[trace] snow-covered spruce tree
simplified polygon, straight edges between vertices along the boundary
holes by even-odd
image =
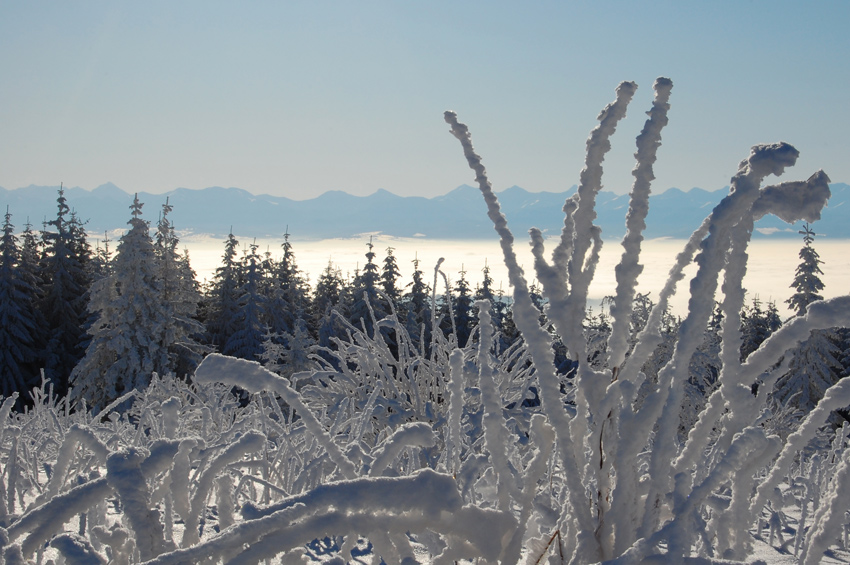
[[[40,375],[41,370],[44,366],[44,355],[47,331],[47,325],[40,305],[43,298],[42,290],[44,285],[40,275],[41,268],[40,264],[42,253],[42,240],[34,230],[28,220],[20,237],[20,260],[18,264],[18,269],[21,277],[33,289],[31,309],[32,322],[33,328],[32,332],[34,357],[29,370],[33,375]]]
[[[784,408],[799,409],[803,415],[808,414],[824,396],[825,392],[842,378],[842,372],[840,338],[835,328],[813,330],[808,338],[792,351],[793,356],[787,371],[776,383],[773,396],[775,402],[779,404],[778,409]]]
[[[319,276],[316,285],[310,310],[310,317],[314,328],[319,328],[323,322],[330,314],[332,309],[340,305],[345,282],[342,276],[341,270],[329,260],[328,264]]]
[[[473,295],[476,302],[483,300],[490,304],[492,321],[497,331],[497,336],[496,341],[500,348],[507,344],[502,335],[505,310],[505,305],[501,298],[497,296],[497,292],[493,287],[494,282],[490,272],[490,267],[485,259],[485,264],[482,270],[483,277],[481,283],[477,284]]]
[[[404,316],[406,330],[413,343],[419,347],[421,355],[426,356],[431,342],[431,317],[430,288],[424,279],[424,273],[419,269],[420,261],[417,256],[413,261],[414,270],[408,292],[402,297],[402,305],[400,309]]]
[[[460,276],[453,289],[454,293],[452,297],[452,309],[454,316],[454,328],[457,338],[457,345],[462,348],[467,346],[474,326],[473,309],[473,304],[474,300],[472,294],[468,281],[466,279],[466,272],[462,265]]]
[[[278,357],[273,351],[283,350],[287,345],[287,336],[293,333],[301,320],[308,318],[310,309],[309,288],[307,281],[297,266],[292,245],[289,239],[288,228],[284,235],[283,255],[280,261],[274,261],[268,251],[262,265],[263,277],[261,290],[263,309],[263,321],[266,331],[263,352],[264,360],[267,356]]]
[[[397,286],[398,280],[401,276],[395,256],[393,254],[394,248],[388,247],[386,250],[386,256],[384,260],[380,278],[380,284],[387,298],[391,300],[397,307],[400,301],[400,290]]]
[[[72,254],[77,258],[82,268],[77,280],[78,284],[83,288],[87,288],[91,281],[89,273],[90,269],[89,263],[91,259],[92,251],[91,246],[88,241],[88,235],[85,229],[85,225],[87,222],[80,219],[76,211],[72,209],[69,216],[68,227]]]
[[[35,374],[31,374],[31,366],[35,357],[33,336],[35,329],[32,313],[35,309],[35,289],[27,280],[20,266],[21,254],[11,221],[11,215],[7,208],[0,240],[0,396],[7,398],[18,392],[19,403],[35,380]]]
[[[274,285],[273,295],[274,307],[270,302],[268,308],[268,325],[275,332],[291,332],[295,330],[297,318],[304,318],[310,307],[309,289],[308,282],[298,266],[288,230],[284,233],[284,241],[281,245],[283,254],[273,273]]]
[[[799,232],[803,237],[804,244],[799,253],[801,261],[796,270],[794,280],[791,286],[796,292],[786,301],[791,309],[798,315],[804,315],[809,304],[823,298],[819,293],[825,286],[818,276],[823,274],[820,266],[823,262],[812,245],[816,233],[810,228],[809,223],[805,223],[803,229]]]
[[[250,360],[258,360],[262,350],[262,344],[265,338],[266,330],[263,320],[263,297],[260,291],[263,275],[261,268],[261,259],[257,252],[258,247],[255,241],[249,246],[249,251],[242,264],[243,282],[237,290],[238,297],[237,302],[239,307],[235,320],[235,331],[231,334],[222,348],[223,354]]]
[[[793,351],[793,355],[788,371],[777,382],[772,399],[779,405],[776,410],[787,409],[797,409],[804,415],[809,413],[823,397],[827,389],[833,385],[843,376],[842,353],[842,340],[838,328],[826,328],[812,331],[808,339],[804,341]],[[822,299],[820,292],[825,287],[818,275],[824,274],[819,266],[823,263],[812,245],[816,234],[806,222],[800,233],[803,237],[804,244],[799,253],[801,261],[797,268],[792,288],[797,291],[786,301],[796,312],[796,316],[804,316],[811,303]],[[840,418],[833,414],[833,422],[837,424]]]
[[[131,207],[130,229],[120,240],[112,266],[111,275],[96,282],[91,294],[90,311],[97,314],[97,319],[90,329],[91,340],[84,357],[72,373],[73,399],[85,399],[89,406],[100,408],[130,390],[142,390],[149,384],[153,373],[165,374],[173,370],[168,350],[175,344],[175,332],[171,307],[161,299],[162,288],[156,254],[149,232],[149,224],[141,218],[143,205],[136,196]]]
[[[744,307],[741,314],[741,331],[742,335],[741,348],[741,362],[745,361],[747,357],[759,347],[765,340],[782,326],[782,321],[775,303],[770,301],[764,309],[757,295],[750,304]]]
[[[199,363],[206,348],[197,340],[205,332],[205,328],[197,319],[200,294],[189,260],[188,251],[181,255],[176,251],[179,240],[168,215],[173,209],[167,198],[163,205],[158,223],[154,243],[158,279],[161,290],[161,300],[172,321],[174,335],[169,351],[172,368],[180,378],[189,375]]]
[[[383,318],[389,310],[384,300],[379,297],[377,289],[380,282],[379,266],[374,262],[376,255],[373,250],[374,246],[371,237],[367,246],[368,250],[366,254],[367,261],[362,270],[356,274],[352,287],[352,304],[348,316],[349,321],[356,327],[365,328],[367,334],[373,334],[374,322]]]
[[[60,186],[57,202],[57,217],[46,224],[42,237],[45,247],[41,262],[39,275],[43,283],[40,309],[45,322],[45,345],[43,355],[45,376],[54,383],[56,394],[66,395],[69,376],[85,352],[81,346],[85,336],[83,329],[86,309],[85,296],[87,288],[83,262],[76,252],[83,247],[74,241],[74,233],[78,233],[78,228],[72,228],[69,218],[70,212],[63,190]]]
[[[207,330],[209,344],[215,347],[220,351],[238,328],[238,289],[241,279],[241,266],[237,258],[239,243],[233,234],[231,230],[225,242],[225,248],[221,266],[217,268],[214,278],[205,294],[203,302],[203,320]]]
[[[381,304],[386,306],[382,317],[386,317],[392,312],[400,313],[399,309],[401,305],[401,293],[397,283],[401,275],[392,247],[388,247],[381,271],[379,285],[383,292]],[[387,342],[394,356],[398,354],[398,337],[395,329],[387,327],[380,329],[384,333]]]

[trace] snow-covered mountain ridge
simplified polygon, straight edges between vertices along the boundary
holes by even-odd
[[[167,197],[174,208],[172,216],[178,230],[222,236],[231,230],[243,237],[278,237],[287,229],[297,239],[326,239],[378,232],[399,237],[425,237],[439,239],[480,239],[493,237],[493,228],[486,215],[486,207],[477,189],[463,185],[446,194],[431,198],[398,196],[382,188],[365,198],[340,191],[330,191],[312,199],[298,201],[279,196],[256,195],[239,188],[212,187],[198,190],[179,188],[163,194],[139,193],[139,199],[146,204],[147,220],[154,222],[160,206]],[[652,196],[645,237],[686,238],[728,190],[707,191],[697,187],[687,191],[673,188]],[[548,234],[559,234],[563,220],[562,208],[565,198],[576,191],[532,193],[514,185],[498,194],[502,210],[507,216],[514,233],[521,234],[534,225]],[[89,234],[124,228],[133,196],[110,182],[90,191],[77,187],[65,189],[68,203],[86,223]],[[21,229],[28,219],[37,229],[44,218],[51,219],[56,215],[57,187],[31,186],[12,190],[0,188],[0,204],[8,205],[15,225]],[[819,237],[850,238],[850,223],[846,218],[850,184],[835,183],[831,185],[832,197],[820,220],[813,227]],[[625,231],[624,219],[629,203],[629,196],[602,191],[597,198],[597,224],[602,227],[604,239],[620,239]],[[756,237],[798,237],[799,226],[789,226],[771,215],[756,223]]]

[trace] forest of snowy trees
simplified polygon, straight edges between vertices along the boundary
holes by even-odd
[[[313,285],[299,269],[289,234],[284,234],[280,253],[260,252],[255,242],[243,247],[232,233],[224,242],[222,260],[212,281],[201,287],[191,267],[188,251],[178,252],[179,239],[169,217],[173,207],[164,202],[154,226],[143,217],[143,203],[135,199],[130,206],[129,229],[112,250],[106,236],[92,246],[83,221],[71,208],[60,188],[57,215],[37,233],[28,222],[17,236],[8,211],[3,225],[0,301],[4,322],[0,330],[0,393],[7,398],[17,392],[19,409],[29,402],[28,392],[46,379],[56,395],[99,409],[132,389],[144,390],[154,373],[187,379],[204,356],[213,351],[256,362],[284,376],[317,367],[316,357],[332,359],[331,351],[352,325],[373,336],[376,323],[393,313],[421,355],[427,356],[432,342],[432,325],[461,348],[477,343],[477,300],[489,300],[496,336],[496,353],[509,350],[521,338],[512,318],[510,299],[497,290],[486,266],[479,281],[469,281],[464,270],[454,279],[436,277],[416,260],[410,285],[399,287],[402,274],[390,247],[380,261],[370,239],[362,268],[347,277],[330,261]],[[811,410],[827,389],[850,371],[850,333],[845,327],[814,332],[800,347],[787,374],[781,378],[773,398],[801,415]],[[722,365],[719,355],[722,316],[719,305],[692,360],[684,424],[686,429],[714,387]],[[798,315],[804,315],[808,304],[821,299],[820,260],[813,244],[815,232],[805,223],[798,272],[790,283],[788,305]],[[741,311],[741,362],[783,324],[776,305],[753,296]],[[615,300],[611,296],[599,311],[587,310],[583,323],[588,345],[587,361],[594,367],[605,367],[611,327],[608,308]],[[653,377],[667,360],[682,320],[664,311],[663,341],[642,370]],[[650,294],[638,295],[632,313],[632,335],[640,333],[653,306]],[[569,377],[579,361],[567,358],[564,343],[555,343],[559,370]],[[536,306],[545,313],[545,301],[536,285],[529,288]],[[393,345],[393,330],[384,328],[389,344]],[[840,414],[833,415],[833,424],[840,425]]]
[[[496,293],[487,268],[479,282],[414,263],[413,284],[400,288],[400,270],[390,248],[380,259],[370,240],[364,265],[348,278],[330,263],[312,286],[300,270],[287,232],[277,255],[228,237],[213,281],[201,288],[178,242],[166,200],[152,229],[137,197],[129,205],[129,228],[112,249],[105,239],[92,248],[84,224],[59,190],[57,215],[38,233],[28,224],[18,233],[7,210],[0,246],[0,343],[3,394],[0,410],[0,559],[4,564],[255,563],[349,562],[398,563],[691,563],[719,565],[778,555],[809,565],[850,556],[850,421],[846,410],[850,402],[850,295],[825,300],[813,225],[831,192],[822,170],[803,180],[763,186],[764,179],[794,165],[799,153],[786,142],[754,146],[733,177],[729,193],[692,233],[657,298],[635,292],[653,168],[673,83],[659,77],[651,111],[637,143],[636,163],[615,294],[596,313],[587,309],[587,297],[603,245],[594,210],[609,140],[638,86],[624,81],[589,137],[579,190],[565,202],[562,237],[546,242],[540,230],[530,229],[535,284],[517,263],[513,237],[466,126],[450,111],[444,115],[474,174],[502,249],[513,295]],[[803,225],[800,261],[786,301],[796,315],[782,321],[775,304],[746,297],[743,283],[754,222],[767,213]],[[691,262],[697,266],[684,316],[670,314],[669,300]]]

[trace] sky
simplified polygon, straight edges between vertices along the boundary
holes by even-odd
[[[784,177],[800,180],[823,168],[834,182],[850,182],[850,32],[850,1],[725,1],[417,2],[331,1],[241,2],[191,1],[171,2],[57,2],[0,0],[0,186],[12,189],[32,184],[95,187],[110,181],[127,191],[163,192],[179,187],[235,186],[252,192],[306,199],[334,189],[365,196],[381,188],[400,195],[438,196],[475,179],[442,115],[451,108],[468,127],[497,191],[517,184],[530,191],[564,191],[579,181],[587,136],[621,80],[633,80],[640,86],[606,161],[605,188],[620,194],[629,192],[635,140],[652,102],[652,82],[660,75],[674,80],[670,116],[655,168],[654,190],[725,187],[753,144],[784,140],[798,147],[802,157]]]

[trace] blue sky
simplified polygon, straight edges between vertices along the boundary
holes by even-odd
[[[797,166],[785,173],[788,179],[805,178],[821,167],[836,181],[850,182],[850,2],[723,1],[701,2],[324,2],[8,2],[0,0],[0,186],[11,189],[32,184],[95,187],[110,180],[129,192],[226,186],[301,199],[338,189],[365,196],[380,187],[402,195],[436,196],[473,180],[458,143],[449,133],[441,112],[452,108],[468,126],[497,190],[516,184],[533,191],[563,191],[578,181],[587,136],[620,80],[635,80],[640,87],[606,162],[606,190],[629,192],[635,139],[651,103],[653,79],[663,75],[674,79],[670,116],[656,168],[656,189],[724,186],[754,143],[785,140],[802,151]]]

